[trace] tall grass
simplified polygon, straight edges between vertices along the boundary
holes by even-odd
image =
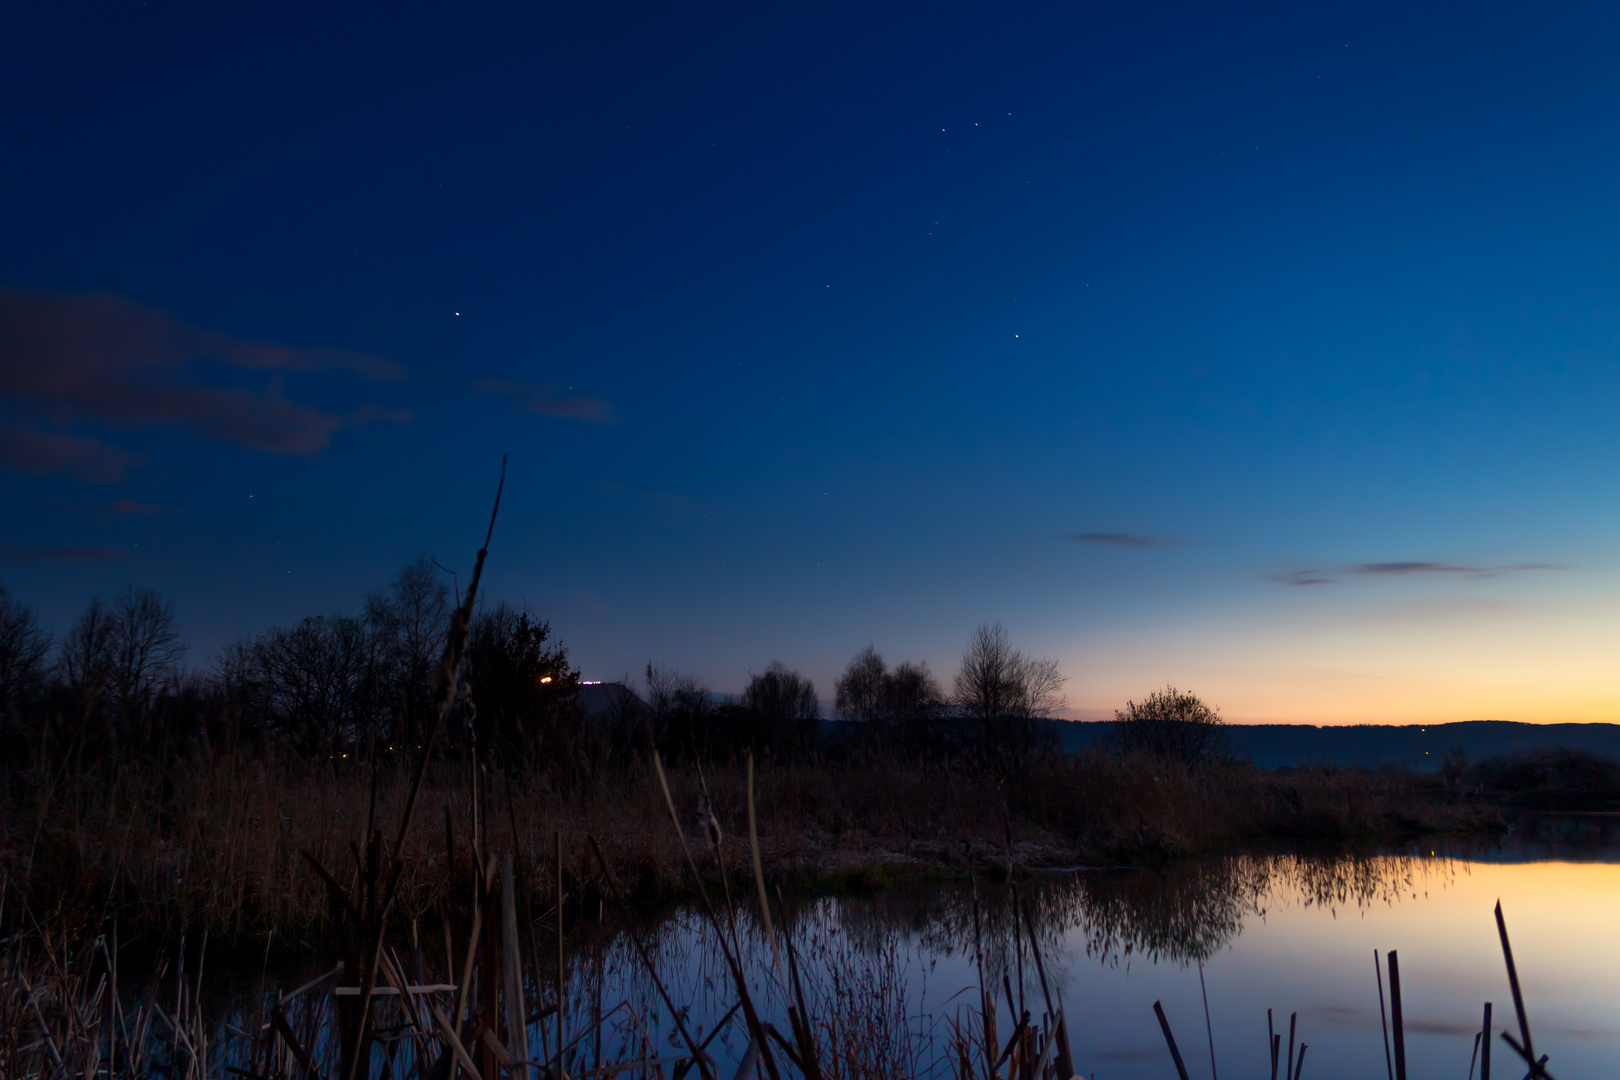
[[[994,773],[971,766],[874,758],[863,762],[762,765],[756,781],[759,843],[766,872],[789,885],[869,887],[898,876],[1082,864],[1155,863],[1269,839],[1379,840],[1433,830],[1480,828],[1495,820],[1489,808],[1448,796],[1422,779],[1403,774],[1308,769],[1282,775],[1242,767],[1190,768],[1153,759],[1089,753],[1037,760],[1010,790]],[[327,917],[327,888],[299,853],[306,850],[341,879],[359,873],[349,844],[367,836],[369,823],[398,822],[411,784],[404,763],[315,765],[287,756],[226,751],[159,769],[69,772],[40,767],[3,774],[6,798],[0,805],[0,868],[11,900],[25,899],[34,911],[116,916],[123,926],[168,925],[180,916],[218,935],[311,929]],[[691,895],[662,795],[643,761],[587,779],[491,775],[462,762],[438,761],[427,769],[417,810],[404,834],[397,906],[406,918],[435,910],[464,888],[471,839],[516,853],[521,888],[549,893],[542,853],[558,831],[565,836],[564,871],[571,887],[600,892],[602,880],[581,839],[594,834],[635,897]],[[702,771],[711,808],[722,829],[734,835],[747,831],[746,776],[739,765],[715,764]],[[669,766],[670,793],[682,813],[695,813],[702,796],[696,767]],[[740,876],[749,869],[746,849],[729,847],[727,871]]]

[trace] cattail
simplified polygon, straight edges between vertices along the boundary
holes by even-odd
[[[700,793],[699,806],[700,825],[712,849],[718,850],[723,839],[723,832],[714,811],[705,785]]]

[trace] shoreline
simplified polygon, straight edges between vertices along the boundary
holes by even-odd
[[[1376,847],[1429,837],[1484,837],[1503,831],[1508,808],[1425,775],[1318,768],[1267,772],[1244,764],[1195,768],[1089,751],[1031,761],[1012,786],[1006,776],[968,761],[762,764],[755,779],[759,847],[767,878],[796,891],[869,891],[896,880],[1037,874],[1079,865],[1148,868],[1259,847]],[[0,868],[11,904],[86,921],[114,917],[130,928],[184,921],[219,936],[314,932],[330,921],[327,892],[310,859],[346,884],[356,873],[358,848],[372,828],[393,835],[407,785],[402,762],[338,772],[294,761],[221,754],[154,774],[42,777],[35,771],[9,773],[0,819]],[[524,888],[550,896],[556,839],[561,834],[567,889],[577,897],[601,897],[604,885],[586,840],[594,836],[626,892],[640,903],[696,895],[658,780],[643,761],[592,776],[475,777],[463,762],[435,762],[404,840],[399,912],[405,919],[458,905],[476,848],[482,853],[515,852]],[[752,880],[745,770],[735,763],[669,767],[670,792],[700,867],[714,867],[714,852],[700,840],[705,804],[722,834],[719,855],[731,880]]]

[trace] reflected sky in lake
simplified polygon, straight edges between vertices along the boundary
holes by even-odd
[[[1289,1016],[1297,1011],[1299,1039],[1310,1047],[1303,1078],[1383,1076],[1386,1063],[1372,950],[1399,950],[1410,1076],[1466,1076],[1484,1001],[1493,1001],[1496,1032],[1515,1022],[1492,911],[1499,899],[1507,918],[1537,1047],[1557,1077],[1612,1076],[1620,1059],[1620,857],[1610,820],[1530,822],[1493,850],[1349,856],[1243,855],[1156,869],[1052,872],[1020,883],[912,883],[867,896],[791,901],[786,916],[812,1015],[847,1040],[858,1029],[863,1041],[849,1052],[888,1057],[890,1073],[949,1076],[953,1034],[976,1034],[981,969],[996,1000],[1002,1041],[1023,1007],[1040,1017],[1045,1000],[1029,946],[1029,926],[1041,944],[1050,991],[1063,1002],[1078,1068],[1101,1078],[1163,1078],[1175,1074],[1151,1006],[1161,1000],[1193,1077],[1211,1074],[1198,965],[1202,960],[1217,1065],[1227,1078],[1269,1076],[1266,1009],[1286,1039]],[[615,1061],[640,1048],[674,1052],[669,1013],[625,939],[581,925],[570,940],[570,1038],[605,1012],[603,1056]],[[646,922],[644,934],[665,985],[701,1039],[735,1003],[711,926],[689,907]],[[724,929],[740,944],[762,1012],[785,1031],[786,998],[761,927],[742,907]],[[748,1039],[735,1019],[708,1046],[722,1062],[739,1058]],[[1509,1048],[1496,1038],[1492,1074],[1517,1077]],[[594,1064],[594,1036],[578,1044],[591,1050],[573,1071]]]
[[[1515,1021],[1492,912],[1499,899],[1507,917],[1538,1051],[1548,1053],[1555,1076],[1609,1075],[1620,1058],[1620,868],[1606,844],[1578,852],[1560,835],[1532,835],[1485,853],[1366,856],[1238,856],[1154,870],[1061,872],[1018,886],[1022,909],[1032,912],[1054,993],[1062,993],[1077,1061],[1085,1073],[1114,1079],[1174,1075],[1151,1005],[1161,999],[1193,1076],[1208,1075],[1209,1053],[1197,963],[1202,958],[1217,1064],[1227,1076],[1269,1076],[1266,1009],[1271,1007],[1285,1040],[1290,1012],[1298,1012],[1299,1040],[1309,1045],[1306,1078],[1383,1075],[1386,1066],[1372,951],[1400,951],[1409,1065],[1412,1076],[1466,1075],[1485,1000],[1494,1002],[1497,1032]],[[864,977],[868,1000],[904,991],[902,1049],[921,1061],[948,1048],[954,1024],[969,1029],[978,992],[977,952],[997,1000],[1002,1038],[1013,1027],[1007,984],[1019,1008],[1042,1011],[1040,981],[1027,948],[1013,948],[1010,887],[980,882],[976,893],[965,884],[903,886],[874,896],[800,904],[791,919],[813,998]],[[657,934],[669,979],[695,1002],[723,982],[699,918],[687,912]],[[740,931],[760,986],[771,983],[769,952],[752,924]],[[724,993],[693,1007],[695,1022],[710,1025],[730,1000]],[[1493,1047],[1493,1074],[1516,1076],[1505,1043]]]
[[[1537,1046],[1557,1075],[1609,1075],[1620,1052],[1620,865],[1585,862],[1455,862],[1426,865],[1400,892],[1362,904],[1323,904],[1289,880],[1274,881],[1264,897],[1264,911],[1244,916],[1240,930],[1210,955],[1204,966],[1217,1063],[1232,1075],[1268,1075],[1265,1008],[1273,1008],[1283,1031],[1290,1012],[1299,1012],[1300,1038],[1311,1046],[1305,1073],[1316,1076],[1377,1076],[1386,1070],[1372,950],[1400,950],[1409,1065],[1413,1075],[1466,1075],[1483,1001],[1493,1000],[1498,1030],[1512,1019],[1511,1001],[1491,909],[1500,898],[1506,914]],[[1197,969],[1169,960],[1113,965],[1085,955],[1086,931],[1077,928],[1066,935],[1065,981],[1077,1051],[1100,1076],[1165,1076],[1170,1063],[1150,1004],[1161,998],[1195,1076],[1209,1065]],[[1508,1066],[1500,1040],[1493,1054],[1496,1075],[1522,1074]]]

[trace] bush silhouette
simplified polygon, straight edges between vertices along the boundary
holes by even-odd
[[[1232,741],[1218,710],[1206,704],[1194,694],[1168,686],[1165,690],[1152,692],[1142,702],[1128,701],[1124,710],[1116,710],[1116,743],[1122,753],[1142,753],[1195,765],[1226,760],[1232,756]]]

